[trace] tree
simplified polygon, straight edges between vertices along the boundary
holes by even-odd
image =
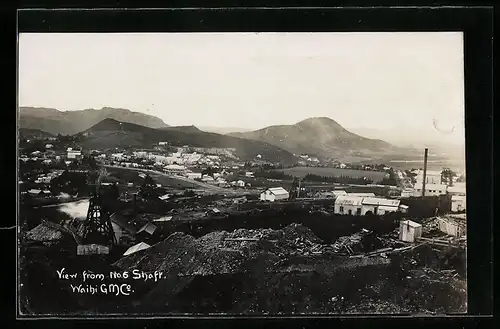
[[[442,182],[451,186],[453,185],[453,179],[458,175],[449,168],[444,168],[441,173],[441,180]]]

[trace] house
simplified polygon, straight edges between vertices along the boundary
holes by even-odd
[[[161,146],[167,146],[168,144],[168,142],[159,142],[158,145]]]
[[[28,193],[33,196],[39,196],[41,194],[42,190],[38,189],[32,189],[28,190]]]
[[[146,243],[142,242],[139,243],[129,248],[123,255],[123,256],[127,256],[137,252],[141,250],[144,250],[150,248],[151,246]]]
[[[67,158],[70,159],[77,159],[81,157],[82,155],[80,150],[73,150],[72,148],[68,148],[67,153]]]
[[[285,200],[289,199],[289,192],[284,189],[285,188],[279,187],[275,187],[277,188],[269,188],[264,191],[260,194],[260,200],[265,201],[269,201],[273,202],[277,200]]]
[[[216,184],[220,187],[224,187],[228,185],[227,181],[226,180],[222,178],[218,178],[216,182]]]
[[[196,173],[190,172],[192,173],[187,173],[186,176],[188,179],[201,179],[202,177],[202,173]]]
[[[425,196],[434,196],[445,195],[447,192],[447,185],[441,184],[431,184],[431,183],[425,185]],[[422,196],[422,185],[417,184],[415,187],[414,192],[414,196],[418,197]]]
[[[336,197],[334,204],[334,214],[347,214],[351,215],[353,214],[362,215],[362,205],[363,197],[355,196],[344,195],[340,195]]]
[[[205,174],[201,180],[206,183],[213,183],[215,180],[214,181],[213,177],[206,175]]]
[[[411,242],[412,244],[416,240],[422,236],[422,225],[418,223],[414,222],[410,220],[404,220],[400,222],[399,233],[399,240],[406,242]]]
[[[254,176],[254,173],[252,172],[245,172],[245,176],[251,178],[255,177]]]
[[[53,162],[51,161],[53,160],[47,159],[43,161],[43,164],[48,165],[49,165]]]
[[[466,196],[464,195],[452,195],[451,198],[451,211],[454,212],[458,212],[465,211],[466,209]]]
[[[167,222],[172,220],[173,216],[165,216],[152,220],[155,222]]]
[[[236,182],[236,186],[239,187],[240,187],[244,188],[245,186],[245,182],[241,180],[239,180]]]
[[[164,195],[159,197],[160,200],[165,201],[169,199],[170,198],[170,194],[166,194]]]
[[[465,220],[451,217],[452,216],[448,216],[444,217],[438,217],[437,220],[439,230],[444,233],[451,236],[460,237],[464,235],[465,235],[466,229],[466,224]]]
[[[52,149],[53,147],[53,145],[51,144],[46,144],[45,147],[47,149]]]

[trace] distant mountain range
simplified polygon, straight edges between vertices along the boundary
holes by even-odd
[[[109,118],[124,122],[134,123],[152,128],[156,128],[169,127],[162,120],[154,116],[132,111],[125,109],[105,107],[99,110],[93,109],[88,109],[76,111],[61,111],[52,108],[32,107],[20,107],[19,112],[19,128],[38,129],[54,135],[60,134],[67,135],[71,135],[85,130],[105,119]]]
[[[19,137],[28,139],[36,137],[37,138],[42,138],[53,137],[55,136],[51,134],[46,132],[39,129],[20,128],[19,131]]]
[[[157,117],[124,109],[105,107],[99,110],[91,109],[76,111],[63,111],[47,108],[21,107],[19,113],[19,127],[27,133],[41,133],[71,135],[85,131],[88,135],[84,142],[92,148],[108,148],[127,145],[141,147],[147,147],[159,141],[167,141],[175,145],[186,145],[202,147],[236,148],[242,159],[254,158],[258,153],[269,159],[278,159],[282,156],[285,162],[293,161],[294,155],[305,154],[339,159],[356,158],[363,159],[378,158],[393,154],[411,154],[414,150],[395,146],[383,140],[367,138],[351,132],[330,118],[324,117],[309,118],[292,125],[276,125],[253,131],[235,133],[234,128],[200,128],[193,126],[170,126]],[[206,132],[215,130],[220,133]]]
[[[263,142],[237,138],[236,137],[204,132],[193,126],[183,127],[165,127],[158,129],[147,127],[132,123],[122,122],[112,119],[105,119],[83,132],[84,136],[82,141],[78,143],[85,148],[89,148],[106,149],[118,147],[128,147],[149,148],[159,142],[166,141],[173,145],[178,146],[189,145],[190,147],[211,148],[233,148],[237,150],[233,153],[242,160],[253,160],[260,154],[262,159],[274,162],[293,163],[297,160],[292,153],[270,144]]]
[[[247,132],[253,129],[249,129],[234,127],[213,127],[204,126],[198,128],[203,131],[221,134],[225,134],[238,133]]]
[[[272,144],[296,154],[312,154],[327,157],[336,157],[348,155],[361,156],[385,155],[392,152],[403,152],[404,150],[399,148],[379,139],[369,139],[350,132],[335,121],[330,118],[324,117],[317,117],[304,120],[292,125],[283,125],[271,126],[254,131],[242,133],[231,133],[230,135],[236,137],[262,141]]]

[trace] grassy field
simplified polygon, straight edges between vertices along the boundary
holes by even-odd
[[[142,184],[143,180],[139,175],[140,171],[127,168],[107,168],[108,173],[113,177],[117,178],[124,182],[131,182],[139,186]],[[147,172],[153,179],[157,184],[161,184],[163,187],[180,188],[178,189],[191,188],[195,189],[200,187],[195,184],[191,183],[181,180],[150,172]]]
[[[334,168],[327,168],[305,167],[295,167],[282,170],[280,170],[287,174],[299,177],[303,177],[308,174],[312,174],[322,176],[335,177],[346,176],[355,178],[359,178],[366,177],[373,180],[375,182],[382,180],[385,177],[386,173],[382,172],[357,170]]]

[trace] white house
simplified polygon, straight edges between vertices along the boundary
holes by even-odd
[[[245,176],[250,178],[254,177],[254,173],[252,172],[245,172]]]
[[[70,159],[76,159],[81,157],[81,151],[77,150],[73,150],[70,148],[68,148],[67,153],[67,158]]]
[[[409,220],[405,220],[400,222],[399,235],[399,240],[406,242],[413,242],[422,235],[422,225],[418,223]]]
[[[212,183],[216,180],[212,179],[214,178],[208,175],[204,175],[201,180],[206,183]]]
[[[464,195],[452,195],[451,198],[451,211],[454,212],[465,211],[466,209],[466,196]]]
[[[168,144],[168,142],[159,142],[158,145],[161,146],[167,146]]]
[[[189,179],[201,179],[202,177],[202,173],[196,173],[190,172],[192,173],[186,173],[186,177]]]
[[[52,144],[46,144],[45,147],[46,149],[50,149],[54,147],[53,146]]]
[[[436,184],[428,183],[430,184],[425,184],[425,196],[436,196],[443,195],[447,193],[447,185],[441,184]],[[420,185],[416,184],[414,191],[414,196],[418,197],[422,196],[422,185]]]
[[[277,200],[285,200],[289,199],[289,192],[284,189],[285,188],[279,187],[275,187],[277,188],[269,188],[264,191],[260,194],[260,200],[265,201],[269,201],[273,202]]]
[[[236,182],[236,186],[239,187],[245,187],[245,182],[241,180],[239,180]]]

